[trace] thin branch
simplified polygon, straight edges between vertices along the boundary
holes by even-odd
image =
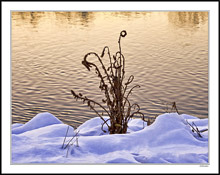
[[[199,137],[202,137],[196,125],[194,124],[195,125],[197,129],[193,128],[195,127],[189,123],[187,119],[186,121],[192,129],[192,131],[197,133]],[[193,121],[193,123],[194,123],[194,122]]]
[[[72,89],[71,92],[73,95],[73,96],[82,100],[91,102],[98,105],[99,106],[106,112],[109,117],[111,116],[107,110],[100,104],[99,103],[94,101],[94,100],[89,99],[86,97],[81,96],[76,94]]]
[[[67,129],[63,143],[62,147],[63,149],[64,145],[67,135],[69,128],[69,124],[67,128]]]
[[[65,149],[66,149],[74,138],[75,137],[77,136],[80,130],[78,131],[77,132],[73,137],[72,137],[68,143],[64,148]]]

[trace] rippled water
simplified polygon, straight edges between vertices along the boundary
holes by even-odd
[[[208,117],[208,12],[12,12],[12,42],[11,46],[12,56],[12,123],[18,122],[23,123],[34,117],[38,113],[47,111],[53,114],[64,122],[76,126],[92,117],[96,116],[89,108],[80,101],[75,102],[70,91],[72,89],[100,102],[102,95],[98,87],[99,81],[94,72],[89,72],[81,63],[85,54],[91,51],[101,54],[102,50],[105,45],[109,46],[112,54],[118,51],[118,38],[121,30],[126,30],[128,34],[121,42],[122,46],[122,51],[126,60],[126,80],[132,73],[135,77],[133,85],[138,84],[142,87],[136,90],[132,95],[132,102],[137,102],[141,107],[142,112],[149,117],[163,113],[166,106],[161,101],[171,102],[176,101],[179,113],[184,113],[202,118]]]

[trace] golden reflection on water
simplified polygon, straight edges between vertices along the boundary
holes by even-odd
[[[134,95],[135,99],[145,111],[151,110],[147,115],[155,114],[158,110],[146,103],[145,97],[157,101],[160,97],[164,100],[177,100],[177,105],[180,104],[180,110],[192,115],[197,113],[199,117],[207,117],[208,113],[208,12],[130,12],[124,11],[92,12],[65,12],[61,11],[51,12],[20,12],[16,11],[11,13],[12,21],[12,116],[21,116],[22,120],[26,117],[33,117],[34,114],[45,111],[68,118],[70,116],[76,116],[74,120],[78,120],[77,115],[90,116],[90,112],[72,99],[69,90],[77,87],[79,91],[83,90],[89,94],[93,89],[97,82],[90,80],[91,76],[81,66],[81,62],[85,54],[90,51],[100,52],[105,45],[110,45],[111,51],[117,49],[117,45],[118,35],[121,30],[127,30],[128,36],[122,41],[125,52],[127,71],[128,75],[133,74],[135,77],[135,83],[140,84],[143,88]],[[30,108],[32,105],[36,110]],[[86,78],[85,82],[81,80]],[[86,82],[90,82],[89,86]]]
[[[74,25],[78,22],[80,22],[80,24],[86,27],[88,27],[88,24],[93,20],[94,20],[95,17],[94,12],[55,12],[56,20],[62,23],[65,23],[63,22],[68,21],[68,24]]]
[[[205,23],[208,19],[208,12],[168,12],[168,18],[169,22],[173,24],[178,27],[184,27],[188,29],[195,29],[200,24],[201,24]]]
[[[36,12],[12,12],[12,20],[27,22],[31,23],[34,27],[36,27],[42,17],[45,17],[45,15],[54,15],[55,13],[56,20],[62,23],[68,21],[69,24],[76,24],[76,21],[80,21],[80,24],[88,27],[88,23],[90,23],[97,17],[95,16],[106,15],[120,17],[134,18],[138,18],[156,13],[161,14],[167,14],[169,22],[177,26],[178,27],[190,26],[194,27],[201,23],[207,22],[208,18],[208,12],[204,11],[205,12],[193,12],[189,11],[183,12],[185,11],[177,12],[174,11],[170,12],[153,12],[133,11],[135,12],[128,11],[98,12],[85,12],[87,11],[79,12],[71,12],[67,11],[67,12],[63,11],[51,12],[38,11]]]
[[[46,12],[12,12],[12,20],[16,20],[16,23],[18,26],[23,24],[24,23],[28,23],[32,24],[32,25],[34,28],[37,27],[38,23],[39,23],[39,21],[41,18],[45,13]]]

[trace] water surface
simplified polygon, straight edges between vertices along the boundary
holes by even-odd
[[[141,107],[141,111],[147,116],[151,117],[163,113],[166,107],[162,102],[176,102],[179,112],[202,118],[208,118],[208,12],[12,12],[12,41],[11,45],[12,57],[11,61],[12,73],[12,123],[23,123],[29,120],[37,114],[41,112],[50,112],[64,122],[76,127],[83,122],[96,115],[85,105],[80,101],[75,102],[70,91],[73,88],[76,92],[80,92],[95,100],[100,101],[102,94],[98,88],[99,81],[94,72],[89,72],[81,63],[85,54],[92,51],[101,54],[102,50],[105,45],[109,46],[112,54],[118,51],[118,39],[120,31],[127,30],[127,36],[121,40],[122,50],[126,60],[126,80],[131,74],[135,76],[133,85],[139,84],[141,88],[135,90],[131,97],[131,102],[137,102]]]

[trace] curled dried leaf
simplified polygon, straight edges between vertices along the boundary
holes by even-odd
[[[120,35],[121,37],[125,37],[127,34],[128,33],[124,30],[122,31],[121,31]]]

